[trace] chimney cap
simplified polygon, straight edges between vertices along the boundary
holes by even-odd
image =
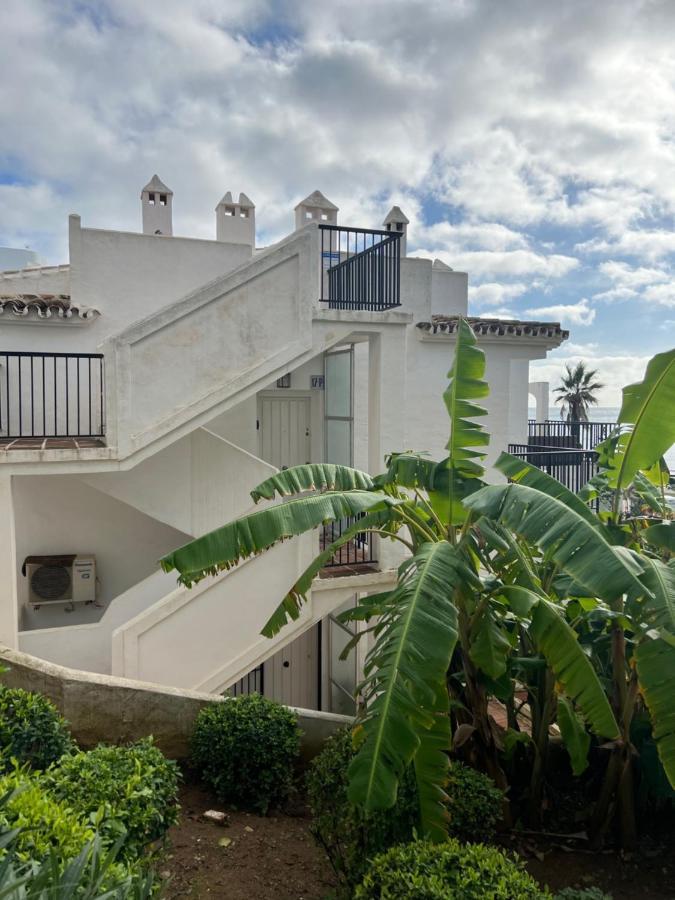
[[[162,182],[157,174],[154,174],[153,176],[146,186],[142,188],[141,196],[147,192],[151,192],[164,193],[169,195],[173,195],[173,191]]]
[[[391,209],[384,220],[383,224],[396,224],[400,223],[405,224],[409,224],[409,220],[401,210],[399,206],[395,205]]]
[[[231,191],[227,191],[222,198],[218,204],[216,209],[221,206],[226,205],[234,205],[234,203]]]
[[[240,191],[238,205],[242,208],[255,208],[255,204],[251,200],[245,193],[241,192]]]
[[[325,210],[334,210],[338,212],[339,208],[325,197],[319,190],[316,190],[307,197],[296,205],[294,209],[297,210],[304,206],[319,208]]]

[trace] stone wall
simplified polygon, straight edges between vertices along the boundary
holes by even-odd
[[[72,669],[50,663],[0,645],[0,664],[6,668],[0,679],[5,685],[42,693],[50,699],[69,722],[73,735],[81,747],[90,748],[100,742],[113,743],[131,741],[152,734],[159,746],[170,758],[185,759],[189,752],[189,741],[197,714],[206,704],[224,702],[222,697]],[[309,710],[296,710],[301,731],[301,751],[304,759],[309,759],[317,753],[328,736],[351,720],[347,717]]]

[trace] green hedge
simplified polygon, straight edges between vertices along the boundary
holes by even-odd
[[[76,748],[65,721],[51,702],[42,695],[0,685],[0,770],[7,772],[13,768],[13,759],[36,770],[43,770],[66,754],[73,752]]]
[[[277,806],[286,800],[293,785],[294,767],[299,751],[299,733],[296,716],[287,708],[256,693],[226,700],[204,708],[198,715],[191,743],[191,761],[203,780],[213,789],[220,802],[266,814],[271,806]]]
[[[349,802],[347,795],[349,766],[354,755],[351,729],[341,730],[327,740],[323,750],[313,761],[307,776],[308,798],[313,817],[312,831],[317,841],[325,850],[335,871],[347,886],[354,886],[362,878],[370,859],[395,844],[411,841],[419,830],[419,803],[413,770],[408,770],[399,787],[397,803],[392,809],[367,813]],[[486,776],[458,762],[452,762],[449,771],[448,793],[449,833],[464,840],[487,841],[493,836],[496,823],[501,815],[502,794]]]
[[[523,868],[522,864],[511,859],[495,848],[480,844],[462,844],[454,838],[443,844],[435,844],[419,841],[395,847],[374,859],[354,895],[354,900],[444,900],[543,900],[550,897]]]
[[[167,759],[153,743],[152,739],[148,738],[126,746],[100,746],[88,752],[82,752],[63,758],[59,765],[49,770],[45,777],[46,784],[56,797],[66,803],[81,816],[96,818],[102,836],[109,843],[113,843],[124,834],[121,857],[128,860],[140,858],[148,844],[163,837],[170,826],[178,820],[177,791],[180,777],[176,762]]]

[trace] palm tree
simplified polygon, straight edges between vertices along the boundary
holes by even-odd
[[[587,370],[585,362],[578,362],[575,368],[566,363],[565,373],[561,378],[561,386],[555,389],[554,393],[559,395],[554,402],[562,404],[561,417],[566,416],[568,422],[588,422],[587,408],[591,405],[597,404],[596,392],[605,386],[601,383],[593,380],[597,374],[597,370]]]

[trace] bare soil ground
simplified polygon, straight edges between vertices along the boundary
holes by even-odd
[[[212,898],[222,900],[320,900],[331,896],[336,884],[330,864],[309,831],[310,817],[304,808],[265,817],[226,810],[204,787],[188,781],[181,790],[181,822],[171,830],[167,857],[158,867],[167,884],[163,897],[167,900]],[[504,849],[521,853],[532,876],[554,891],[570,886],[587,887],[594,885],[611,894],[617,900],[675,900],[675,833],[662,833],[658,839],[644,844],[639,853],[623,856],[614,852],[592,853],[574,842],[538,837],[503,837]],[[229,821],[225,827],[203,821],[202,814],[209,809],[228,811]]]

